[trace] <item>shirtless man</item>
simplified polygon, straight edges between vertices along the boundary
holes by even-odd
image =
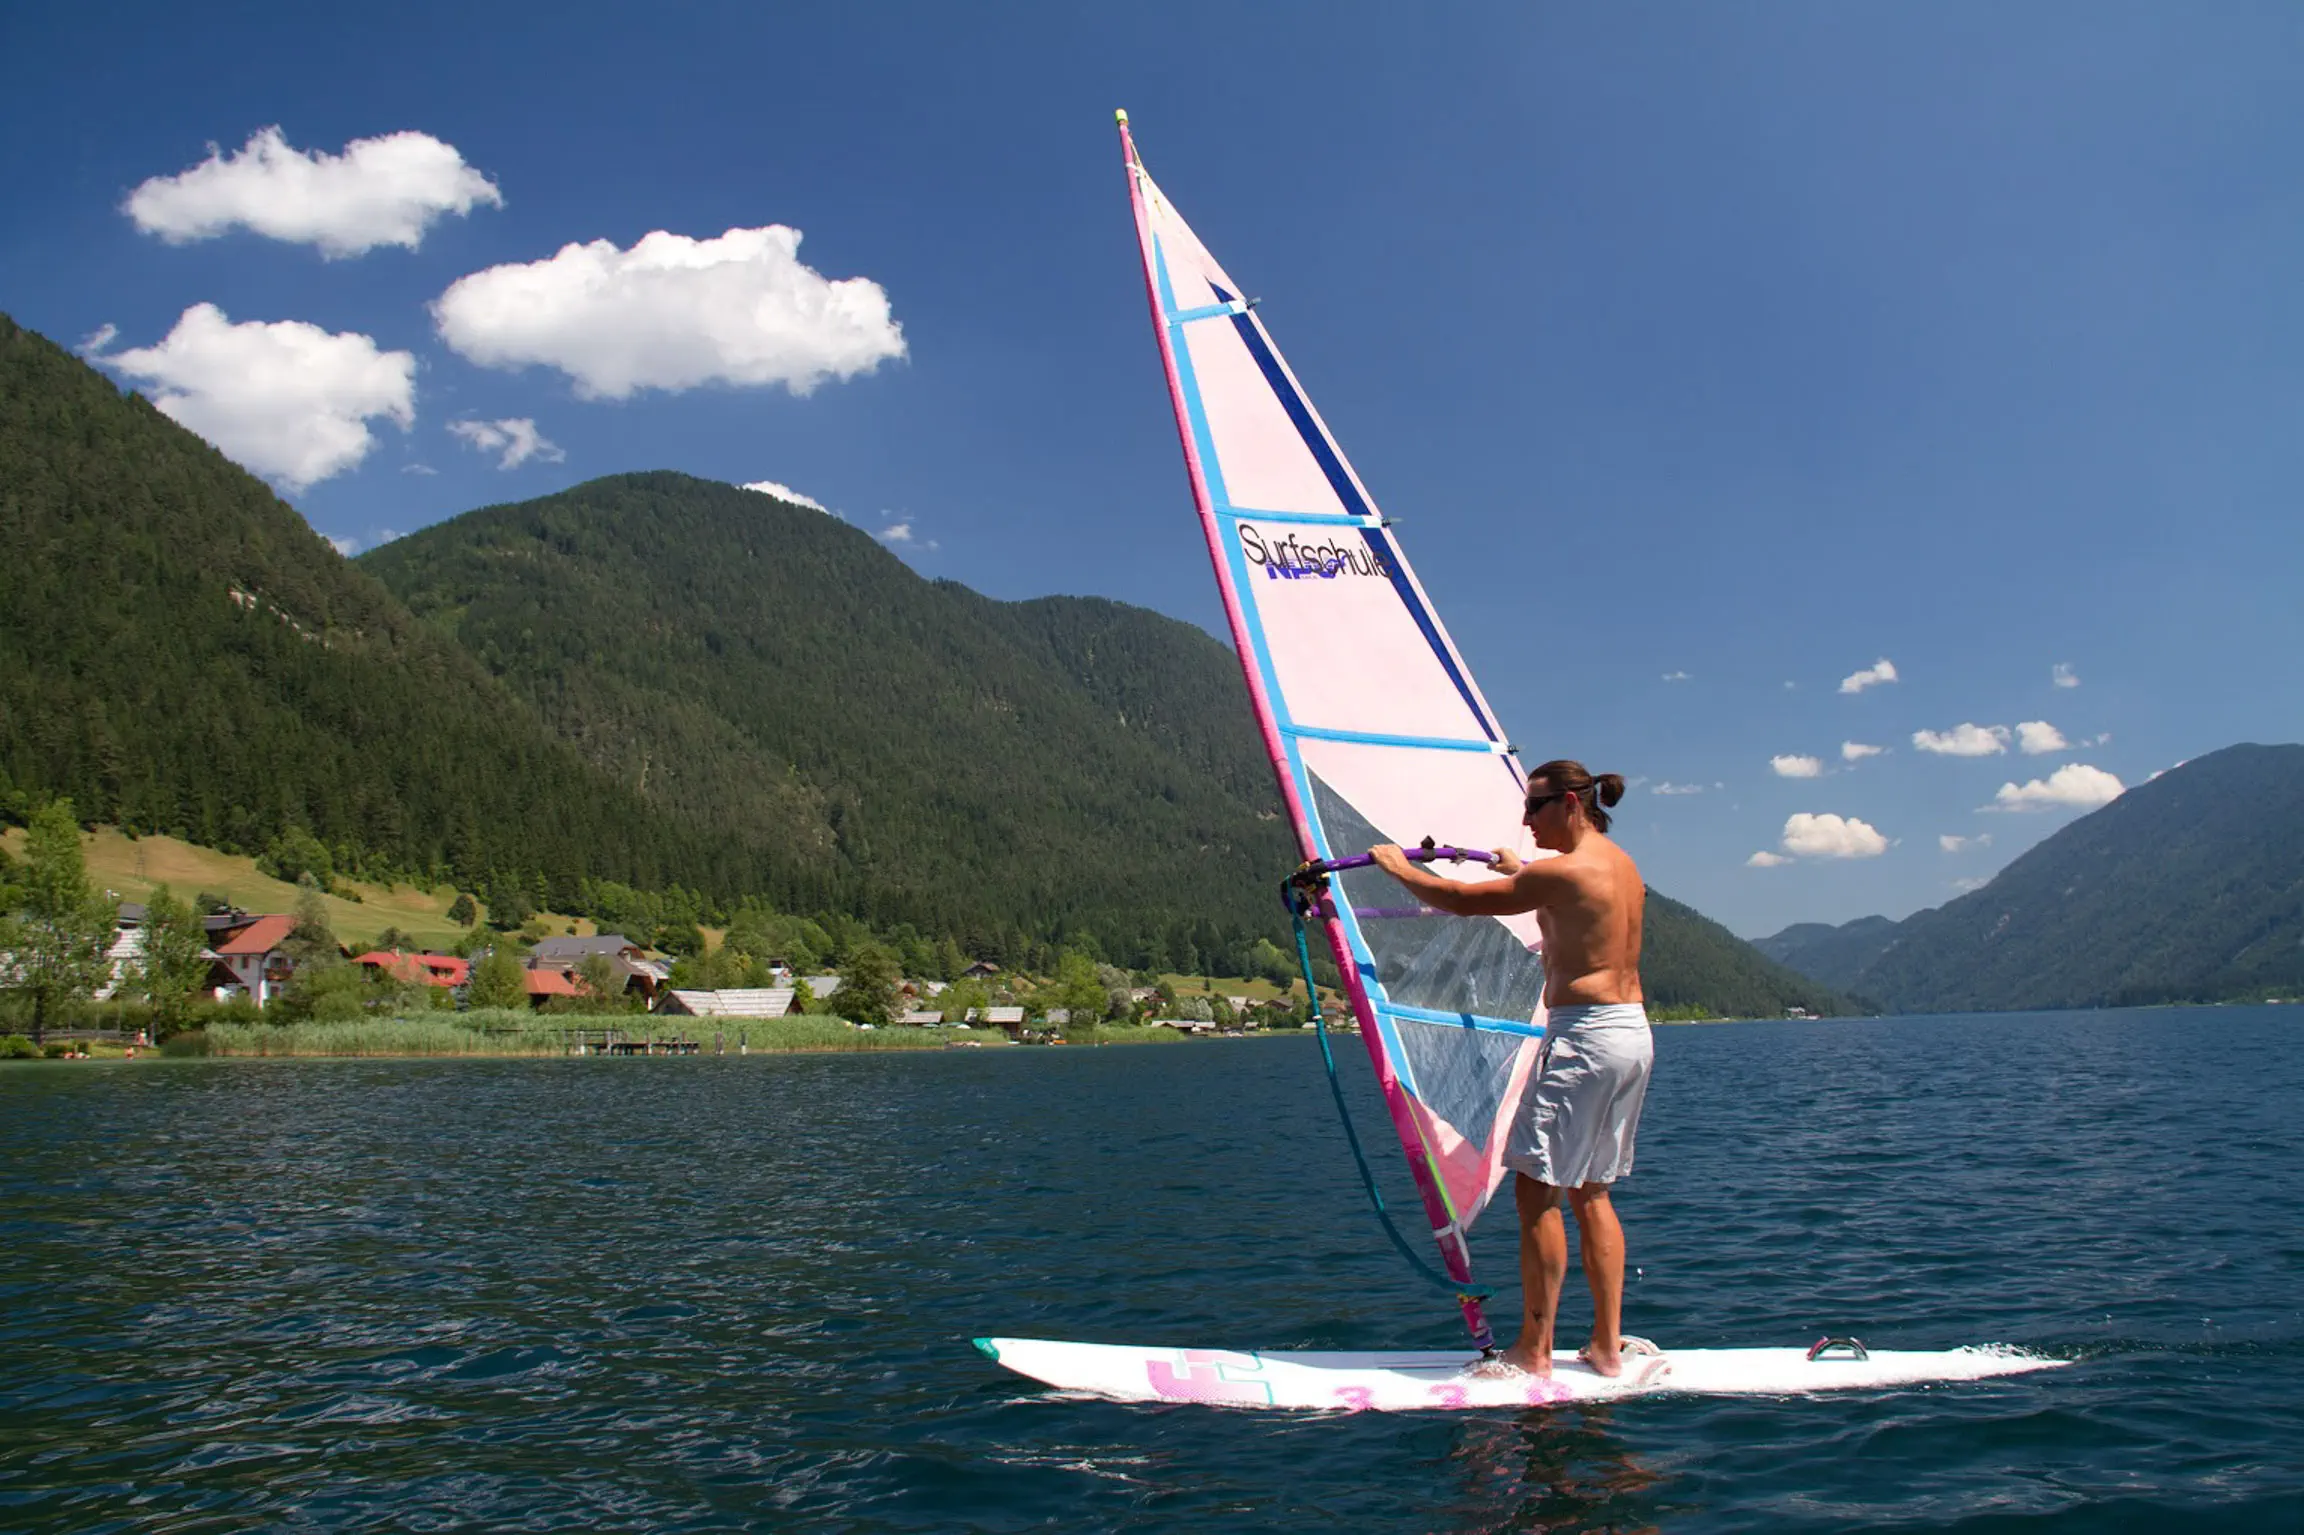
[[[1445,879],[1409,862],[1396,845],[1372,848],[1376,863],[1431,907],[1466,917],[1536,912],[1544,943],[1548,1032],[1503,1159],[1515,1171],[1525,1309],[1521,1335],[1501,1357],[1504,1364],[1543,1377],[1552,1372],[1554,1322],[1567,1266],[1562,1194],[1575,1213],[1582,1263],[1593,1297],[1593,1332],[1580,1357],[1602,1376],[1623,1371],[1621,1313],[1625,1246],[1608,1185],[1632,1169],[1636,1131],[1653,1057],[1639,972],[1645,888],[1634,861],[1604,834],[1625,785],[1619,774],[1591,775],[1576,761],[1556,760],[1536,769],[1529,779],[1524,818],[1538,846],[1561,856],[1524,863],[1509,849],[1497,849],[1494,870],[1506,878],[1469,883]]]

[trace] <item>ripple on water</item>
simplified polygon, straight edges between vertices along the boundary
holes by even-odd
[[[2304,1529],[2304,1343],[2297,1278],[2304,1265],[2304,1040],[2281,1009],[1664,1029],[1639,1171],[1619,1196],[1633,1245],[1631,1324],[1683,1347],[1803,1342],[1830,1331],[1902,1348],[2021,1343],[2079,1361],[2050,1375],[1877,1395],[1783,1400],[1660,1400],[1529,1413],[1289,1416],[1058,1398],[985,1364],[965,1342],[979,1332],[1298,1348],[1452,1345],[1455,1325],[1373,1231],[1308,1041],[1127,1050],[623,1062],[231,1062],[0,1070],[1,1525],[35,1531],[952,1529],[1845,1530]],[[1494,1221],[1475,1242],[1487,1273],[1510,1272],[1510,1230]],[[1363,1064],[1347,1063],[1365,1134],[1384,1133]],[[2214,1031],[2217,1050],[2169,1050],[2170,1040]],[[1386,1163],[1395,1209],[1414,1195]]]

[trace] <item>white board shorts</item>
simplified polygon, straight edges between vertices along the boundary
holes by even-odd
[[[1549,1012],[1544,1045],[1506,1145],[1504,1165],[1554,1187],[1572,1188],[1591,1183],[1610,1183],[1632,1172],[1636,1135],[1653,1061],[1653,1038],[1642,1003],[1553,1007]]]

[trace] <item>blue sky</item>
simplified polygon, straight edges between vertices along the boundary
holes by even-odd
[[[1529,760],[1568,754],[1639,780],[1619,825],[1656,885],[1746,933],[1938,904],[2071,819],[2091,797],[2223,744],[2303,737],[2304,541],[2304,22],[2289,4],[1515,5],[1360,5],[491,7],[112,9],[21,2],[0,18],[12,89],[0,101],[0,309],[69,345],[113,326],[100,355],[151,391],[240,387],[288,357],[287,381],[228,418],[320,531],[363,547],[470,508],[643,467],[792,486],[891,542],[917,568],[1001,596],[1102,593],[1220,628],[1146,316],[1110,110],[1129,108],[1147,164],[1261,310],[1376,496]],[[457,280],[587,244],[612,285],[652,231],[679,248],[777,224],[798,230],[793,355],[725,356],[711,337],[636,361],[602,338],[632,313],[575,302],[575,257],[544,268],[541,318],[504,277],[434,311]],[[212,238],[217,186],[128,198],[276,125],[287,156],[421,133],[450,158],[375,172],[417,186],[416,243],[323,254],[392,229],[277,197]],[[2048,809],[1983,809],[2037,781]],[[1896,679],[1842,691],[1883,658]]]

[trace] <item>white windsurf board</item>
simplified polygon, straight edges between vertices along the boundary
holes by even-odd
[[[1390,1411],[1537,1406],[1665,1394],[1782,1395],[1968,1381],[2059,1367],[2067,1362],[1998,1346],[1936,1351],[1874,1351],[1767,1348],[1669,1350],[1657,1355],[1625,1355],[1623,1375],[1605,1378],[1567,1352],[1557,1354],[1552,1376],[1466,1374],[1480,1356],[1470,1351],[1364,1352],[1242,1351],[1159,1348],[1007,1338],[980,1338],[975,1345],[1003,1367],[1064,1390],[1122,1401],[1187,1402],[1288,1409]]]

